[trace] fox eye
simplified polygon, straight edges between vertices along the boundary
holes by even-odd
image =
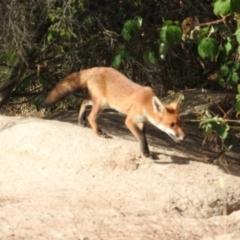
[[[171,124],[170,122],[170,126],[172,129],[175,125],[176,124],[172,122]]]

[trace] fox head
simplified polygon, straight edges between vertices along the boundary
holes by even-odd
[[[153,115],[149,119],[151,123],[161,130],[167,134],[176,142],[178,142],[184,139],[185,135],[181,127],[180,117],[179,116],[178,107],[180,100],[180,98],[176,101],[166,106],[155,96],[153,96],[152,99]]]

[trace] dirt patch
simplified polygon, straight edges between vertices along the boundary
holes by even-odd
[[[156,144],[154,135],[149,136],[152,151],[159,157],[156,161],[142,157],[139,153],[139,145],[118,123],[118,135],[113,132],[114,124],[108,122],[104,127],[111,130],[112,139],[106,139],[95,136],[90,128],[83,128],[73,124],[57,121],[27,118],[17,118],[0,116],[0,162],[1,166],[0,181],[0,239],[240,239],[240,185],[239,170],[232,174],[227,174],[217,166],[203,163],[188,156],[185,144],[177,146],[164,138]],[[195,146],[191,147],[189,152],[193,152]],[[155,129],[155,134],[162,134]],[[199,151],[196,155],[200,157]]]

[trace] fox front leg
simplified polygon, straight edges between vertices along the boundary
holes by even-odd
[[[138,123],[138,125],[135,124],[131,119],[132,118],[127,118],[125,121],[125,123],[128,128],[135,137],[139,142],[140,143],[140,147],[142,154],[146,157],[151,157],[151,156],[148,145],[147,139],[145,133],[145,128],[144,123]]]

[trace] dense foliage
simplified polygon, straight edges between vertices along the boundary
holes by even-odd
[[[239,62],[240,46],[240,0],[202,0],[198,1],[186,0],[181,1],[177,0],[170,1],[166,0],[98,0],[3,0],[0,4],[0,19],[2,24],[0,42],[2,47],[0,53],[0,106],[7,104],[9,100],[13,102],[25,100],[30,101],[37,106],[47,91],[64,76],[74,71],[95,66],[113,66],[135,81],[145,85],[151,85],[160,97],[164,96],[169,90],[176,91],[181,89],[201,87],[216,89],[226,92],[230,91],[236,94],[236,112],[240,112]],[[221,118],[206,110],[201,123],[206,135],[210,137],[216,131],[223,140],[229,137],[228,117]],[[77,99],[73,97],[68,100],[73,104]],[[231,146],[234,139],[231,139],[229,146]]]

